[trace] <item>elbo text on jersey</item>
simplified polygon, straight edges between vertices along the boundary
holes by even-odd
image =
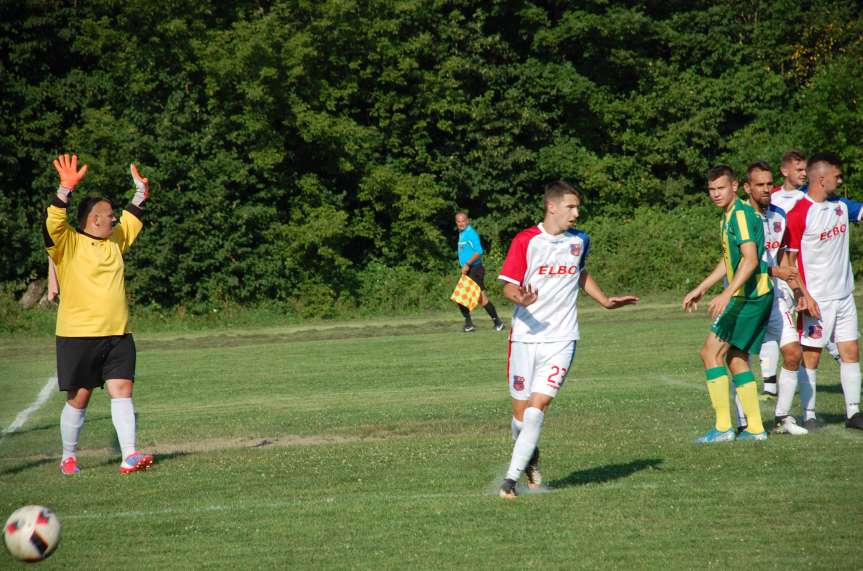
[[[556,266],[552,265],[541,265],[537,271],[538,275],[558,276],[565,275],[570,275],[570,276],[578,274],[579,270],[579,265],[560,265]]]

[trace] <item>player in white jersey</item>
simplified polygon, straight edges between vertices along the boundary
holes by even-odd
[[[836,341],[841,356],[840,377],[846,404],[846,428],[863,429],[863,414],[859,410],[861,379],[859,360],[857,313],[853,297],[854,284],[849,252],[849,221],[859,219],[861,213],[859,206],[854,210],[834,195],[842,180],[842,166],[840,158],[832,153],[818,153],[812,157],[807,165],[808,193],[788,214],[787,242],[789,263],[796,264],[803,286],[798,293],[798,308],[801,312],[801,342],[803,349],[804,374],[800,380],[801,402],[804,408],[805,421],[816,427],[815,399],[816,373],[822,349],[831,337]]]
[[[797,270],[792,266],[782,266],[778,263],[782,255],[781,247],[786,229],[786,212],[771,202],[773,179],[769,165],[759,161],[750,165],[747,170],[747,180],[743,187],[749,198],[749,203],[761,217],[764,228],[765,247],[764,256],[768,266],[768,271],[774,287],[774,300],[760,353],[761,367],[766,389],[769,379],[768,372],[773,373],[772,381],[776,381],[775,373],[780,349],[783,357],[783,365],[779,378],[779,395],[776,406],[774,432],[801,435],[809,431],[798,425],[790,412],[797,386],[797,373],[802,356],[798,333],[794,316],[795,304],[791,284],[797,286]],[[776,347],[776,353],[764,351],[766,347]]]
[[[573,229],[582,201],[582,194],[566,182],[558,181],[548,185],[544,192],[545,214],[542,223],[521,232],[513,239],[499,277],[504,283],[503,295],[516,304],[510,335],[507,372],[512,408],[512,432],[515,442],[509,467],[499,493],[504,499],[517,497],[516,483],[524,471],[530,488],[540,487],[541,483],[538,467],[538,443],[545,412],[562,386],[571,367],[579,335],[576,304],[580,289],[609,310],[637,302],[636,296],[608,297],[587,271],[586,263],[591,241],[586,233]]]

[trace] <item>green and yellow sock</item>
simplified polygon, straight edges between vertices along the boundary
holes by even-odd
[[[736,388],[736,392],[740,399],[745,414],[747,418],[749,432],[755,434],[764,432],[758,397],[757,386],[755,382],[755,377],[752,371],[745,371],[733,376],[733,382]]]
[[[729,398],[729,379],[725,367],[715,367],[706,370],[707,387],[712,405],[715,411],[716,417],[715,430],[722,432],[728,431],[731,427],[730,405]]]

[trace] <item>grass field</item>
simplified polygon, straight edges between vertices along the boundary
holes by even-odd
[[[691,441],[710,426],[712,416],[697,353],[709,325],[705,315],[684,315],[675,304],[645,301],[639,306],[606,313],[590,301],[582,301],[582,336],[572,375],[547,417],[542,438],[543,475],[552,490],[505,501],[494,496],[511,452],[505,369],[506,341],[482,316],[477,334],[460,334],[458,312],[427,317],[229,331],[138,334],[138,446],[156,453],[157,464],[146,473],[120,477],[108,402],[102,393],[93,397],[81,441],[81,475],[63,478],[58,471],[60,393],[56,393],[16,431],[0,437],[0,512],[6,515],[22,504],[49,505],[60,516],[64,535],[58,551],[40,567],[81,569],[258,568],[498,569],[519,568],[852,568],[860,565],[863,435],[841,427],[844,409],[836,364],[826,358],[819,374],[818,408],[828,428],[807,437],[775,436],[765,443],[737,443],[698,448]],[[35,399],[55,370],[53,338],[0,338],[0,427],[6,428]],[[772,419],[774,402],[762,402],[763,416]],[[17,568],[3,551],[0,568]]]

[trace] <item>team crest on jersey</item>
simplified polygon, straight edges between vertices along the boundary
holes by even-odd
[[[778,233],[782,231],[782,225],[780,221],[775,221],[773,227],[773,232]]]
[[[514,390],[519,391],[524,390],[525,386],[525,379],[523,376],[513,375],[513,386]]]
[[[574,242],[570,244],[570,251],[573,256],[577,256],[581,255],[582,251],[582,244],[579,242]]]
[[[841,205],[837,205],[835,212],[837,216],[842,216],[843,212]]]
[[[808,334],[807,336],[811,339],[821,339],[823,331],[821,325],[810,325],[808,328]]]

